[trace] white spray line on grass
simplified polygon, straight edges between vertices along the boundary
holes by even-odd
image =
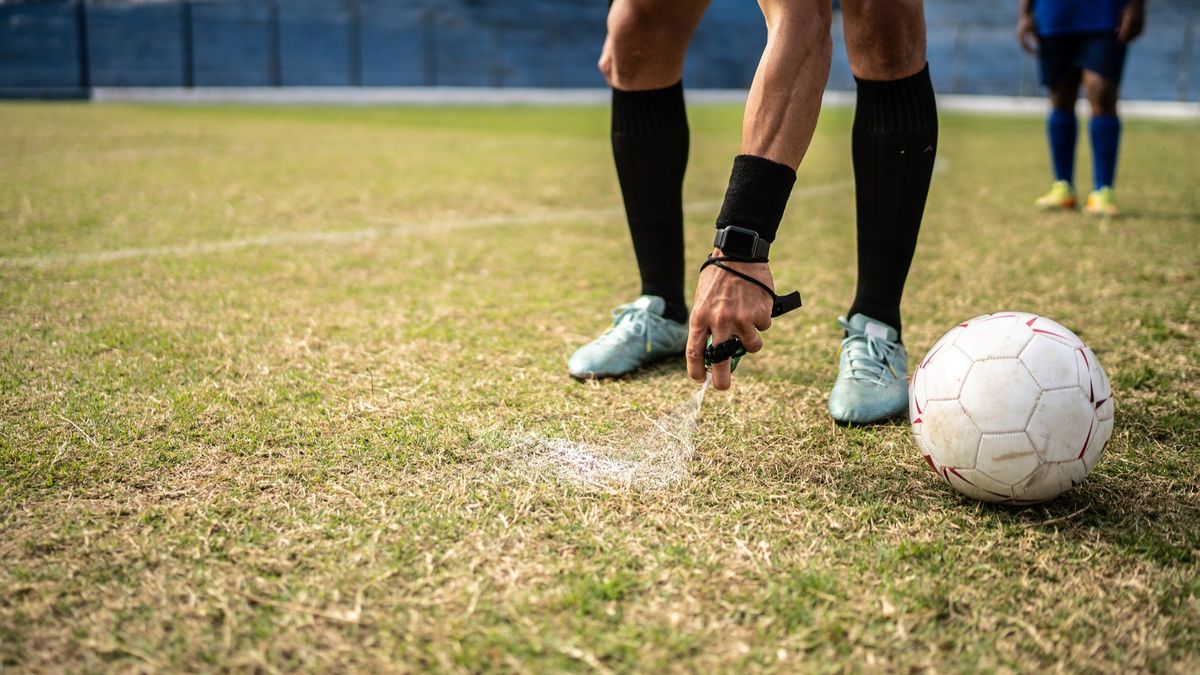
[[[669,487],[687,478],[695,446],[693,438],[705,393],[712,380],[710,373],[701,388],[681,405],[655,420],[646,432],[619,439],[616,446],[543,436],[521,432],[510,434],[507,440],[509,456],[519,462],[520,474],[538,476],[542,474],[574,484],[585,489],[607,491],[654,490]]]
[[[625,212],[621,206],[588,209],[569,209],[507,215],[404,222],[386,226],[341,231],[315,230],[269,234],[259,236],[174,245],[126,248],[86,252],[7,257],[0,257],[0,267],[44,267],[69,264],[106,263],[130,259],[202,255],[257,247],[276,248],[289,245],[350,243],[392,236],[416,235],[466,229],[534,225],[557,221],[575,221],[618,217]],[[796,188],[792,195],[792,199],[818,196],[833,193],[854,185],[851,179]],[[705,210],[717,207],[721,201],[701,200],[685,204],[687,210]]]

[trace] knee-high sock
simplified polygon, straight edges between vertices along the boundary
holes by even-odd
[[[1114,187],[1121,128],[1121,123],[1118,116],[1093,116],[1089,123],[1089,133],[1091,141],[1093,160],[1094,185],[1096,190],[1106,187]]]
[[[1077,136],[1077,118],[1073,108],[1053,108],[1047,119],[1047,131],[1051,153],[1052,165],[1056,181],[1065,181],[1073,184],[1073,175]]]
[[[612,145],[615,162],[642,283],[641,294],[662,296],[667,304],[665,317],[682,322],[686,320],[688,313],[684,296],[684,246],[682,200],[682,185],[689,153],[689,134],[682,84],[678,83],[666,88],[643,91],[624,91],[613,88],[612,109]]]
[[[858,95],[852,137],[852,151],[856,188],[858,271],[856,296],[847,316],[861,313],[901,330],[900,303],[907,275],[915,249],[935,159],[938,134],[936,104],[927,66],[920,73],[896,81],[868,81],[856,79]]]

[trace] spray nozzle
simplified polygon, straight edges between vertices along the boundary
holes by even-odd
[[[739,337],[735,335],[720,343],[714,345],[710,335],[704,354],[706,367],[710,367],[714,364],[732,359],[731,372],[735,370],[741,357],[748,353]]]

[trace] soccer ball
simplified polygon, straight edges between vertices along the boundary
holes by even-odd
[[[1021,505],[1046,501],[1079,484],[1099,459],[1113,430],[1114,404],[1110,384],[1096,356],[1074,333],[1046,317],[1020,312],[1004,312],[980,316],[959,324],[934,344],[915,371],[910,384],[910,417],[913,434],[926,462],[937,475],[963,494],[982,501]]]

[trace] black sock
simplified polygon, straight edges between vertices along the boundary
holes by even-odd
[[[900,301],[917,240],[935,159],[938,131],[935,99],[927,65],[922,71],[912,76],[893,81],[867,81],[857,79],[857,101],[852,140],[852,152],[856,187],[858,274],[856,296],[847,316],[861,313],[901,330]]]
[[[752,230],[768,242],[774,241],[788,200],[796,179],[796,172],[790,167],[761,157],[750,155],[738,155],[735,159],[723,204],[716,221],[717,230],[732,225]]]
[[[642,91],[623,91],[614,88],[612,94],[612,145],[615,162],[642,283],[641,294],[661,296],[666,302],[665,317],[680,322],[687,321],[688,311],[684,295],[684,245],[682,199],[682,184],[689,153],[689,132],[681,82],[666,88]]]

